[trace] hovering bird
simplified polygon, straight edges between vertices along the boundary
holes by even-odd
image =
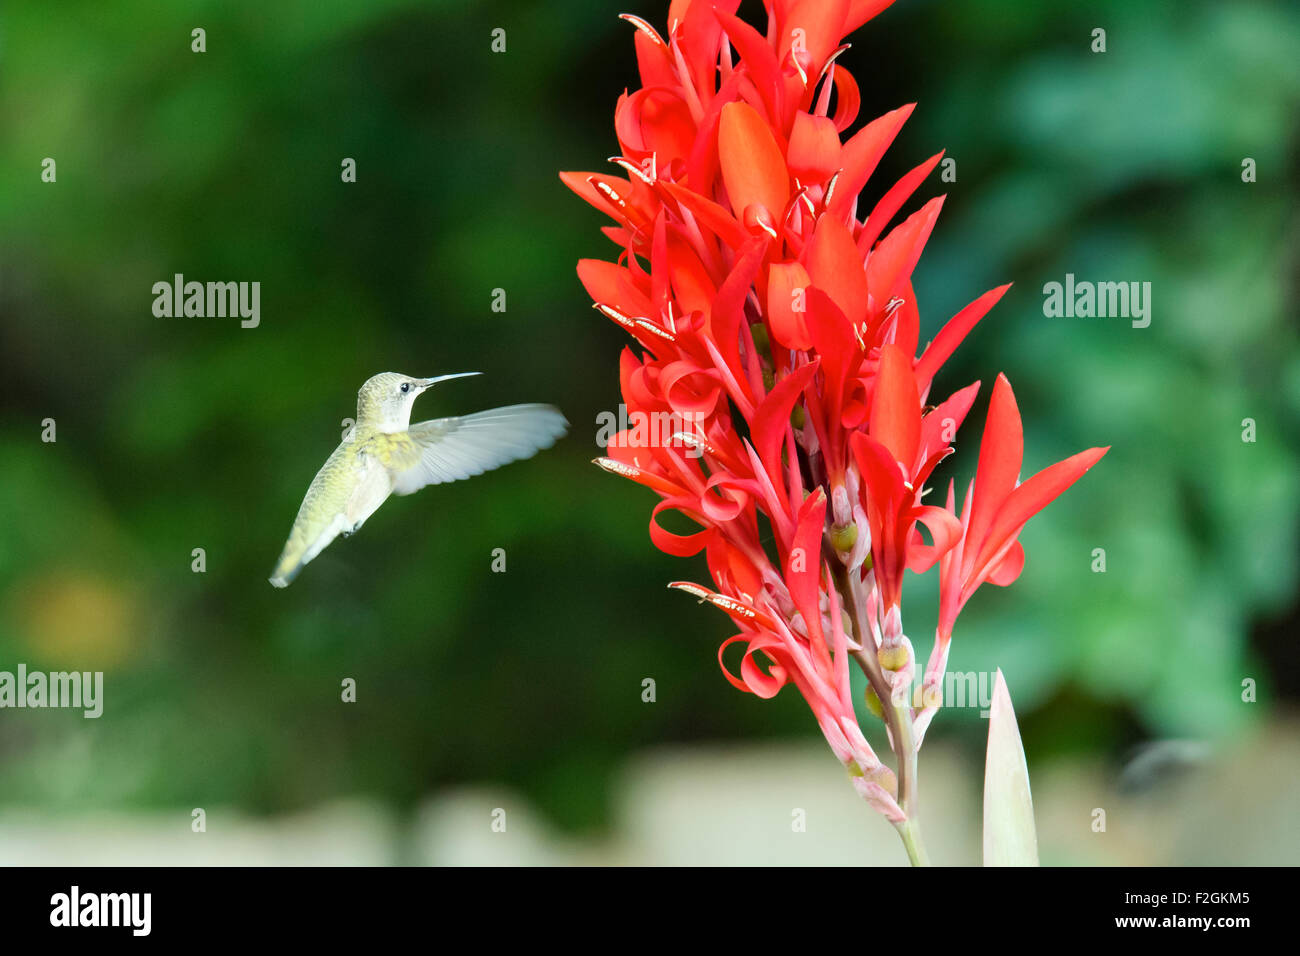
[[[408,495],[427,485],[469,478],[550,447],[567,429],[568,423],[558,409],[545,404],[521,404],[471,414],[409,424],[413,403],[422,392],[441,381],[478,374],[474,371],[421,379],[386,371],[367,380],[358,392],[356,423],[317,474],[308,489],[282,553],[269,580],[274,587],[285,588],[307,564],[340,534],[354,534],[391,494]]]

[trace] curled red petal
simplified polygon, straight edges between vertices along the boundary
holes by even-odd
[[[931,534],[932,544],[925,545],[919,534],[915,532],[908,548],[908,569],[915,573],[924,573],[954,547],[960,539],[963,531],[960,520],[946,509],[935,506],[923,506],[915,510],[915,520],[925,526]]]
[[[1014,541],[1003,557],[990,570],[988,576],[988,582],[998,586],[1004,587],[1008,586],[1016,580],[1022,572],[1025,561],[1025,554],[1023,546],[1019,541]]]
[[[666,531],[658,522],[658,515],[665,510],[682,510],[695,505],[695,499],[688,497],[679,497],[664,499],[654,507],[649,524],[650,536],[655,546],[665,553],[680,557],[689,557],[697,554],[706,547],[709,538],[714,532],[709,528],[697,533],[686,535],[681,535]]]
[[[725,640],[718,649],[719,664],[727,680],[738,689],[766,699],[773,698],[789,680],[787,669],[776,663],[776,658],[780,655],[779,644],[767,636],[750,633],[742,633]],[[727,667],[723,655],[729,646],[740,641],[747,642],[741,665],[741,677],[735,677]],[[767,673],[763,672],[752,659],[755,652],[762,652],[772,662]]]

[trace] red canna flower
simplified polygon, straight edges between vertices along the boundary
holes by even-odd
[[[910,278],[943,204],[940,196],[889,228],[943,154],[935,155],[898,180],[871,209],[859,209],[860,193],[914,107],[907,104],[847,134],[861,105],[856,81],[836,63],[845,36],[890,4],[891,0],[769,0],[763,32],[735,16],[739,0],[672,0],[667,36],[631,15],[641,87],[620,97],[614,114],[621,173],[562,173],[567,186],[614,221],[602,230],[618,249],[615,259],[583,259],[577,273],[597,307],[636,341],[620,358],[620,384],[629,422],[670,421],[669,430],[632,427],[610,439],[601,467],[647,486],[661,497],[650,516],[650,538],[663,552],[686,557],[704,552],[713,585],[672,584],[727,613],[739,629],[718,651],[730,683],[766,699],[792,682],[807,701],[832,749],[864,797],[904,830],[915,815],[915,750],[936,705],[910,706],[913,654],[901,624],[903,576],[940,565],[941,621],[924,682],[929,689],[941,681],[955,618],[980,583],[1009,584],[1025,560],[1017,538],[1024,523],[1098,460],[1106,449],[1085,451],[1017,485],[1022,453],[1019,413],[1004,376],[995,385],[975,479],[959,516],[950,484],[947,506],[922,504],[925,483],[946,455],[980,385],[966,386],[933,408],[927,402],[935,376],[954,349],[1009,288],[993,288],[953,317],[917,358],[920,316]],[[850,657],[865,671],[897,757],[897,776],[879,760],[860,729],[849,688]],[[686,516],[699,530],[681,535],[659,524],[668,510]],[[737,670],[724,659],[732,645],[742,646]]]

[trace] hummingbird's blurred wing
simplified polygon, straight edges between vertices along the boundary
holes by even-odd
[[[401,495],[409,494],[427,485],[465,479],[514,461],[530,457],[539,450],[549,447],[567,431],[568,423],[558,409],[545,404],[522,404],[480,412],[466,416],[426,421],[410,425],[408,432],[419,450],[419,456],[405,468],[392,468],[393,493]]]

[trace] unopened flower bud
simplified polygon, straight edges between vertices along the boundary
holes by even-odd
[[[870,773],[865,775],[868,779],[882,787],[892,797],[897,798],[898,792],[896,774],[882,763]]]
[[[830,535],[832,544],[836,551],[841,553],[851,551],[857,541],[858,531],[856,522],[851,522],[845,525],[837,525],[832,527]]]
[[[902,645],[881,646],[878,651],[878,659],[881,666],[885,671],[896,672],[901,670],[909,663],[910,657],[907,647]]]
[[[879,697],[873,688],[869,686],[865,689],[864,698],[867,709],[879,719],[884,719],[884,709]]]

